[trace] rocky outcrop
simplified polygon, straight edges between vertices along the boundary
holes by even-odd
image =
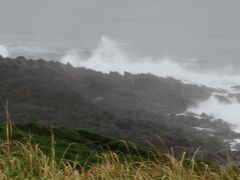
[[[103,133],[132,141],[138,144],[145,145],[150,141],[158,146],[158,148],[165,150],[172,146],[176,148],[178,152],[185,150],[189,152],[200,146],[204,147],[206,152],[216,154],[227,145],[220,140],[226,138],[231,138],[238,135],[234,134],[226,123],[219,122],[219,128],[214,128],[214,123],[206,118],[200,119],[190,116],[180,116],[174,115],[184,111],[190,106],[201,100],[208,99],[215,90],[207,87],[188,84],[184,84],[180,81],[170,77],[166,78],[157,77],[151,74],[139,74],[135,75],[127,72],[122,75],[116,72],[112,72],[107,74],[84,68],[74,68],[69,64],[65,65],[58,62],[41,60],[28,60],[23,57],[19,57],[14,59],[0,57],[0,119],[4,121],[4,105],[8,99],[10,103],[9,109],[14,122],[27,122],[32,121],[49,126],[65,126],[73,128],[86,128]],[[209,133],[202,133],[194,127],[207,128],[212,128],[216,131]],[[163,146],[157,137],[161,137],[164,142]]]

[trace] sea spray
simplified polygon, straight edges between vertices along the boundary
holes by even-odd
[[[134,56],[126,51],[121,45],[121,43],[118,43],[109,38],[105,36],[101,38],[101,40],[97,48],[91,51],[90,55],[87,57],[83,57],[75,50],[69,51],[62,57],[61,62],[66,63],[68,62],[74,66],[79,67],[79,66],[88,68],[100,71],[105,73],[109,73],[111,71],[118,71],[119,73],[123,73],[126,71],[134,74],[141,73],[151,73],[162,77],[166,77],[170,76],[180,80],[185,83],[190,83],[208,86],[208,87],[219,88],[230,90],[232,86],[240,85],[240,75],[231,75],[227,74],[228,70],[217,73],[200,73],[194,72],[184,67],[190,62],[188,61],[185,63],[180,63],[176,61],[166,58],[155,59],[151,57],[140,57]]]
[[[2,45],[0,45],[0,55],[4,57],[9,57],[9,51],[7,47],[8,46]]]
[[[201,85],[203,85],[217,89],[223,89],[227,94],[232,92],[232,86],[240,85],[240,76],[236,75],[231,75],[227,74],[228,70],[217,73],[199,73],[188,70],[190,69],[185,68],[184,64],[171,60],[167,58],[155,59],[151,57],[143,57],[141,58],[130,55],[130,53],[126,53],[120,43],[118,43],[109,38],[105,36],[101,38],[101,40],[97,48],[93,50],[89,56],[84,58],[75,50],[67,52],[61,60],[64,64],[68,62],[75,66],[79,66],[101,71],[105,73],[109,73],[111,71],[117,71],[123,74],[125,70],[134,74],[141,73],[151,73],[162,77],[166,77],[170,76],[180,80],[184,83],[191,83]],[[234,125],[233,130],[240,131],[240,125],[239,121],[240,113],[240,104],[237,100],[233,101],[228,97],[226,98],[230,99],[229,103],[222,102],[213,94],[207,101],[201,102],[196,106],[188,108],[188,111],[198,114],[205,113],[213,116],[216,118],[221,119],[229,123]]]

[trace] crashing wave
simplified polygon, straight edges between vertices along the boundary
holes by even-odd
[[[104,36],[101,40],[97,48],[92,51],[89,56],[83,57],[78,51],[74,50],[69,51],[62,57],[61,62],[65,63],[69,63],[74,66],[79,67],[79,66],[97,70],[106,73],[108,73],[112,71],[116,71],[123,74],[126,71],[134,74],[141,73],[151,73],[163,77],[173,77],[180,80],[184,83],[189,83],[208,86],[209,87],[226,89],[230,91],[232,86],[240,85],[240,75],[229,75],[227,74],[223,71],[219,73],[200,73],[194,72],[186,68],[189,62],[187,59],[185,63],[180,63],[176,61],[166,58],[157,59],[150,57],[138,57],[128,52],[122,44],[114,41],[108,37]],[[196,62],[197,60],[192,61]],[[226,73],[228,72],[227,68]]]
[[[240,104],[236,97],[230,95],[230,94],[238,96],[238,92],[235,88],[240,86],[240,75],[227,75],[228,70],[217,73],[199,73],[191,71],[185,67],[185,65],[167,58],[157,59],[149,57],[144,57],[140,58],[132,55],[133,54],[127,52],[121,44],[114,41],[109,38],[104,36],[101,40],[97,48],[91,52],[90,56],[84,57],[75,50],[67,52],[61,60],[64,63],[70,63],[75,66],[80,66],[108,73],[112,71],[117,71],[120,73],[127,71],[134,74],[141,73],[151,73],[158,76],[164,77],[168,77],[170,76],[180,80],[184,83],[191,84],[205,85],[206,86],[224,90],[226,92],[221,94],[213,93],[212,95],[207,101],[199,102],[197,106],[191,107],[186,111],[191,112],[200,118],[200,115],[204,113],[217,119],[221,119],[231,124],[235,125],[233,129],[240,132],[240,125],[239,121],[240,113]],[[196,60],[192,61],[193,64]]]
[[[0,55],[3,57],[9,57],[9,51],[7,46],[5,45],[0,45]]]

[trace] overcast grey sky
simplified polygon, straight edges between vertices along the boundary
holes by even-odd
[[[168,56],[179,59],[198,58],[211,64],[220,64],[225,65],[234,63],[239,65],[240,57],[240,25],[239,21],[240,13],[240,0],[45,0],[41,1],[33,0],[0,0],[0,43],[43,46],[49,49],[55,49],[61,52],[66,50],[73,49],[87,50],[95,47],[102,35],[106,35],[130,44],[130,48],[137,53],[145,55],[149,55],[157,57]]]

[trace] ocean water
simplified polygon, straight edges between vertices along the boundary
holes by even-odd
[[[204,0],[200,1],[190,0],[120,0],[52,0],[44,1],[22,0],[0,0],[0,44],[8,45],[12,56],[22,55],[58,59],[63,53],[74,49],[80,51],[89,51],[96,47],[102,36],[107,36],[124,43],[130,51],[140,56],[150,56],[156,58],[168,57],[176,61],[181,62],[192,60],[192,69],[204,71],[205,70],[227,69],[232,73],[238,73],[240,64],[240,24],[238,20],[240,15],[239,7],[240,1],[236,0]]]
[[[65,63],[69,62],[75,66],[83,66],[105,72],[113,71],[139,73],[152,73],[159,76],[172,76],[185,82],[225,89],[227,93],[233,93],[231,87],[240,85],[240,24],[239,20],[240,14],[240,0],[203,0],[199,1],[191,0],[87,0],[51,0],[45,1],[21,0],[0,0],[0,54],[5,57],[27,56],[33,58],[44,58],[49,60],[53,59]],[[200,114],[204,112],[238,126],[239,131],[238,117],[240,117],[240,104],[237,100],[227,104],[221,102],[212,95],[206,102],[199,102],[198,107],[190,107],[189,111]]]

